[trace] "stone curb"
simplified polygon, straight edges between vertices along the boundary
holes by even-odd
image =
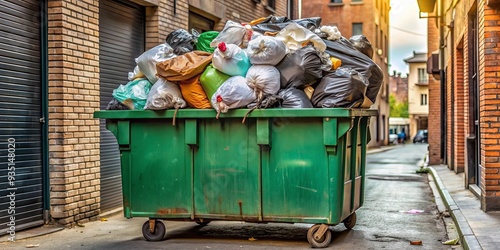
[[[390,150],[395,149],[395,146],[386,146],[378,148],[367,149],[366,153],[368,154],[366,155],[371,154],[383,152]]]
[[[468,223],[467,220],[444,185],[444,184],[436,171],[433,167],[428,167],[432,175],[447,209],[450,214],[451,215],[460,235],[460,241],[462,245],[465,250],[481,250],[482,248],[473,232]]]

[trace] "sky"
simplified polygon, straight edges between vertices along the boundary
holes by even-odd
[[[403,60],[412,56],[413,56],[413,51],[420,52],[427,52],[427,21],[430,19],[419,19],[419,13],[417,0],[391,0],[389,40],[389,73],[391,74],[395,70],[405,76],[409,71],[408,65]]]

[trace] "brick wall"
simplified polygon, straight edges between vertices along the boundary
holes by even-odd
[[[408,101],[408,78],[401,78],[401,73],[396,74],[389,77],[389,79],[390,93],[393,94],[396,100],[397,101],[401,103]]]
[[[97,219],[99,212],[100,193],[99,130],[99,121],[93,118],[93,112],[99,109],[99,77],[98,0],[77,1],[63,0],[50,0],[48,4],[48,9],[49,97],[49,132],[50,206],[50,212],[53,219],[62,224],[71,224]]]
[[[367,37],[372,43],[372,45],[376,46],[374,40],[375,24],[375,19],[379,20],[379,27],[383,27],[382,18],[378,16],[378,11],[374,11],[375,7],[375,0],[367,0],[363,1],[363,4],[353,3],[352,5],[350,1],[345,1],[341,4],[331,4],[331,1],[325,0],[310,0],[302,2],[302,11],[303,17],[321,16],[323,25],[334,25],[338,27],[343,36],[350,38],[352,35],[352,23],[363,23],[363,31]],[[386,35],[388,30],[384,30]],[[387,2],[383,0],[380,2]]]
[[[178,0],[175,6],[176,10],[174,15],[174,1],[164,0],[160,0],[157,7],[147,7],[146,12],[146,48],[148,49],[153,47],[160,43],[164,42],[167,35],[171,32],[177,29],[187,29],[189,22],[189,15],[190,5],[188,0]],[[276,8],[272,11],[266,7],[268,2],[264,0],[259,3],[255,3],[251,1],[234,1],[211,0],[211,3],[203,3],[211,6],[216,3],[224,6],[226,10],[222,18],[215,17],[207,12],[207,16],[217,21],[214,28],[216,30],[222,30],[226,22],[230,20],[237,22],[248,22],[261,17],[266,17],[272,14],[278,16],[286,16],[287,12],[288,0],[276,0]],[[294,0],[295,11],[293,16],[297,17],[298,13],[297,9],[298,5],[298,1]]]
[[[470,62],[469,47],[469,24],[468,26],[469,18],[464,17],[463,19],[465,29],[464,36],[462,40],[463,46],[463,80],[464,80],[463,84],[464,88],[463,91],[465,103],[464,104],[464,110],[463,114],[466,119],[464,119],[464,128],[465,138],[473,134],[471,127],[472,124],[469,123],[472,115],[471,110],[472,101],[472,97],[469,92],[471,88],[469,85],[469,69],[470,65],[469,60]],[[472,173],[468,173],[468,157],[474,157],[471,155],[475,152],[468,152],[465,145],[465,151],[467,156],[465,160],[465,164],[467,168],[465,168],[466,173],[464,174],[468,177]]]
[[[167,35],[171,32],[177,29],[187,29],[188,25],[189,5],[187,0],[178,0],[176,4],[176,14],[174,14],[174,1],[164,0],[160,0],[158,7],[158,36],[159,42],[164,42]]]
[[[221,30],[228,19],[237,22],[248,22],[261,17],[266,17],[270,15],[281,16],[287,16],[287,0],[275,0],[276,7],[273,12],[268,8],[265,7],[269,4],[267,0],[262,0],[261,3],[256,3],[252,1],[222,1],[218,0],[216,1],[226,6],[225,19],[221,19],[216,25],[216,30]]]
[[[498,75],[500,68],[499,60],[500,56],[500,41],[498,37],[498,24],[500,21],[500,11],[497,9],[492,9],[485,5],[485,0],[478,1],[479,14],[478,18],[479,22],[479,66],[480,100],[480,118],[481,140],[481,158],[482,172],[481,176],[482,202],[482,209],[486,211],[495,210],[500,210],[500,146],[499,142],[500,136],[500,83],[500,78]],[[489,59],[496,58],[493,60]]]
[[[429,164],[441,164],[441,115],[440,111],[441,105],[441,94],[440,81],[434,79],[432,75],[429,75],[429,103],[428,126],[429,157]],[[428,25],[428,42],[427,46],[428,50],[428,57],[430,57],[432,53],[439,49],[439,31],[435,25],[435,23],[429,20]]]
[[[466,108],[465,104],[467,100],[464,91],[464,70],[463,51],[461,47],[455,48],[455,53],[454,72],[452,72],[454,75],[454,87],[453,91],[454,99],[454,116],[453,120],[454,132],[454,159],[452,159],[454,165],[454,169],[456,173],[463,172],[465,164],[465,146],[466,148],[465,139],[465,135],[466,131],[465,122],[466,117],[464,114]]]
[[[153,6],[155,7],[146,7],[146,15],[145,19],[146,23],[145,32],[146,32],[145,36],[146,40],[146,50],[150,49],[163,42],[164,41],[164,37],[160,37],[159,30],[159,11],[157,6]]]

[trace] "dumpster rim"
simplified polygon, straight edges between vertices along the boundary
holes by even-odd
[[[251,112],[248,117],[252,118],[267,117],[288,117],[292,118],[297,117],[348,117],[371,116],[377,116],[379,110],[375,109],[361,109],[339,108],[310,108],[298,109],[275,108],[271,109],[258,109]],[[94,118],[117,119],[158,119],[173,118],[174,116],[175,110],[160,110],[156,111],[150,110],[103,110],[94,112]],[[176,118],[215,118],[217,112],[213,109],[181,109],[176,113]],[[250,109],[234,109],[226,113],[220,114],[220,118],[243,118]]]

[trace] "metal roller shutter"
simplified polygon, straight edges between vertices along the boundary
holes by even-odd
[[[128,72],[132,71],[136,65],[134,59],[140,55],[144,50],[145,44],[145,10],[142,6],[126,1],[100,0],[100,7],[100,107],[103,111],[112,98],[112,91],[120,85],[127,83]],[[105,127],[105,121],[101,119],[100,126],[100,151],[101,173],[101,211],[111,210],[122,205],[121,180],[121,173],[119,153],[115,137]]]
[[[7,230],[7,224],[12,222],[10,216],[15,216],[14,221],[16,230],[43,224],[43,189],[42,166],[42,126],[40,122],[42,106],[41,97],[42,90],[41,75],[41,24],[40,13],[42,1],[34,0],[2,0],[0,4],[0,62],[0,217],[0,234],[5,234]],[[15,181],[10,185],[8,178],[9,173],[14,175]],[[15,143],[15,149],[11,145],[9,151],[9,140]],[[14,158],[8,156],[8,152],[13,153]],[[14,192],[13,198],[7,197]]]

